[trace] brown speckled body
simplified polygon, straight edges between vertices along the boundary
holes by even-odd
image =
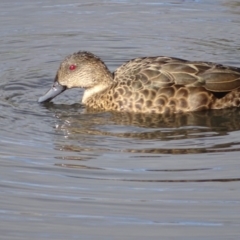
[[[96,98],[89,98],[86,104],[87,107],[98,110],[115,111],[119,111],[141,113],[141,112],[148,113],[173,113],[191,111],[197,111],[215,108],[213,105],[216,101],[214,95],[208,92],[203,88],[198,88],[190,87],[188,88],[180,86],[175,86],[163,87],[159,89],[150,89],[144,88],[136,92],[131,92],[128,88],[124,88],[124,83],[120,87],[118,83],[114,83],[112,87],[104,92],[104,94],[97,94]]]
[[[176,58],[164,57],[155,57],[137,58],[129,61],[121,66],[112,74],[101,60],[93,54],[86,52],[78,52],[66,58],[61,65],[58,71],[56,79],[60,84],[68,88],[75,87],[82,87],[86,89],[83,98],[83,102],[87,108],[106,111],[119,111],[141,113],[173,113],[195,111],[199,111],[209,109],[219,109],[240,106],[240,68],[224,66],[223,65],[206,62],[198,62],[188,61]],[[70,71],[69,66],[73,64],[77,66],[76,71]]]

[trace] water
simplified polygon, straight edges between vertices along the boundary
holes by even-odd
[[[184,114],[166,118],[157,116],[144,117],[140,115],[101,113],[86,113],[79,103],[82,95],[82,90],[67,91],[49,104],[39,105],[37,100],[51,85],[60,61],[67,55],[80,50],[88,50],[101,57],[112,71],[126,60],[140,56],[164,55],[195,60],[213,61],[239,67],[240,5],[238,1],[177,0],[173,1],[114,0],[98,1],[37,1],[21,0],[16,2],[1,1],[0,23],[0,108],[1,112],[0,119],[0,230],[2,239],[151,239],[197,240],[208,239],[238,239],[240,232],[240,204],[239,169],[240,135],[239,109]]]

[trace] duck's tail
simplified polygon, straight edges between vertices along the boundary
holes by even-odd
[[[212,109],[221,109],[235,107],[240,107],[240,88],[238,88],[226,94],[224,97],[218,98],[216,100],[213,104]]]

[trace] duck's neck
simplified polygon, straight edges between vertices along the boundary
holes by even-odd
[[[113,75],[109,70],[106,65],[102,62],[100,62],[100,65],[95,66],[95,70],[91,70],[91,74],[89,76],[92,78],[90,79],[94,79],[94,82],[98,83],[98,84],[92,87],[88,88],[85,89],[82,100],[82,103],[85,104],[91,99],[95,97],[97,98],[96,94],[97,95],[100,94],[105,90],[111,86],[113,82]],[[97,100],[99,99],[94,99]]]
[[[110,83],[109,84],[105,84],[97,85],[91,88],[85,89],[82,99],[82,103],[84,104],[88,103],[86,102],[93,97],[95,97],[93,96],[102,92],[108,88]]]

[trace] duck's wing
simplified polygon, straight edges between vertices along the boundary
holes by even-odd
[[[212,92],[226,92],[231,91],[240,87],[240,68],[226,66],[209,62],[198,62],[188,61],[176,58],[164,57],[148,57],[146,58],[140,58],[134,59],[124,64],[114,72],[114,81],[131,84],[133,86],[137,86],[140,88],[145,86],[157,88],[174,85],[178,85],[196,87],[203,87]]]

